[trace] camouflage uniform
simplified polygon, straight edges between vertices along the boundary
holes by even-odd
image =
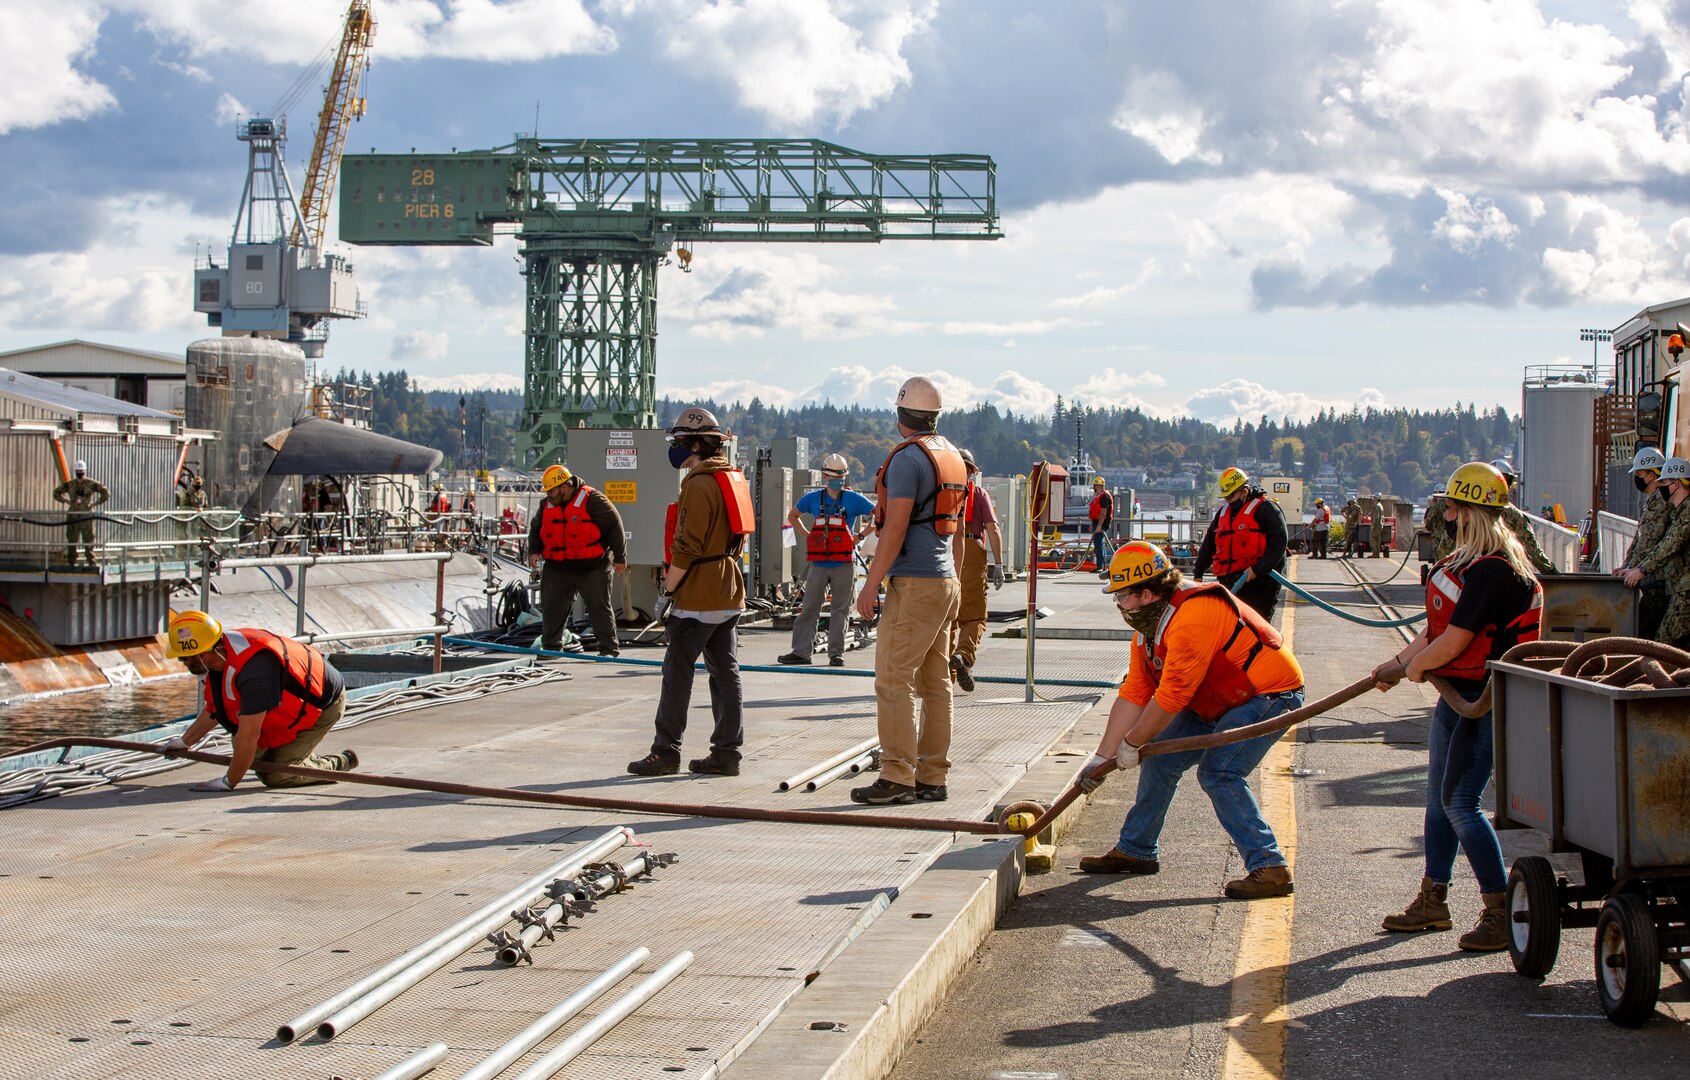
[[[1653,550],[1638,566],[1647,576],[1656,578],[1668,601],[1658,628],[1650,636],[1659,641],[1683,647],[1690,643],[1690,498],[1670,510],[1670,518],[1665,533]]]
[[[1527,516],[1514,505],[1508,504],[1503,507],[1503,521],[1520,542],[1532,564],[1539,574],[1558,572],[1558,569],[1545,553],[1538,541]]]
[[[1385,508],[1382,500],[1376,498],[1370,503],[1369,512],[1372,519],[1372,526],[1370,531],[1369,548],[1372,555],[1382,558],[1386,557],[1385,540]]]
[[[1442,495],[1435,495],[1430,500],[1423,524],[1434,540],[1433,564],[1439,563],[1453,553],[1455,546],[1455,534],[1449,523],[1445,521],[1444,516],[1447,501]]]
[[[1658,491],[1647,496],[1638,522],[1636,535],[1621,567],[1621,571],[1638,568],[1661,541],[1671,520],[1671,508],[1663,492]],[[1654,637],[1666,610],[1668,599],[1665,583],[1657,578],[1652,580],[1647,576],[1640,587],[1638,635],[1647,638]]]
[[[1341,510],[1345,528],[1344,555],[1352,557],[1357,548],[1361,510],[1358,504],[1352,498]]]
[[[110,492],[104,485],[85,476],[79,476],[61,483],[52,493],[55,501],[67,504],[72,511],[88,511],[110,499]],[[94,540],[94,524],[91,518],[73,513],[66,517],[67,564],[74,565],[76,560],[76,549],[79,541],[84,548],[90,565],[96,565],[92,547]]]
[[[190,486],[177,490],[177,510],[197,513],[204,511],[208,504],[208,498],[202,486]],[[175,524],[178,539],[187,539],[190,534],[190,522],[178,519]]]

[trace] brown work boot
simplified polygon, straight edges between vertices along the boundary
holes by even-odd
[[[1381,925],[1384,930],[1396,932],[1415,932],[1429,930],[1449,930],[1453,926],[1447,902],[1448,884],[1434,881],[1428,877],[1423,877],[1419,894],[1402,912],[1386,916]]]
[[[1143,859],[1113,849],[1100,856],[1086,856],[1081,858],[1078,865],[1082,872],[1093,874],[1126,874],[1149,875],[1159,873],[1159,862],[1155,860]]]
[[[1235,899],[1250,900],[1290,895],[1294,890],[1290,872],[1286,865],[1263,866],[1249,872],[1245,877],[1228,882],[1224,890],[1226,896]]]
[[[1484,908],[1473,929],[1459,938],[1458,945],[1463,951],[1494,952],[1507,949],[1509,941],[1507,895],[1505,890],[1493,893],[1482,893]]]

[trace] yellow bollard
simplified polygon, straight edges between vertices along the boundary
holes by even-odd
[[[1019,832],[1032,826],[1037,819],[1033,814],[1026,812],[1010,814],[1005,823],[1007,828],[1014,832]],[[1038,839],[1036,835],[1025,836],[1025,851],[1029,856],[1034,853],[1038,845]]]

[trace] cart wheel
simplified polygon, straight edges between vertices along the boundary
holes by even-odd
[[[1518,858],[1514,863],[1507,882],[1507,907],[1509,914],[1509,952],[1517,973],[1530,978],[1541,979],[1554,967],[1560,943],[1560,905],[1555,871],[1548,860],[1540,856]]]
[[[1637,1027],[1653,1016],[1658,998],[1660,977],[1660,950],[1650,905],[1644,898],[1629,893],[1610,897],[1602,907],[1595,935],[1595,974],[1601,1005],[1608,1018],[1620,1026]]]

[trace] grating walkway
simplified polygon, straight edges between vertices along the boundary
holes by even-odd
[[[184,788],[214,771],[199,766],[23,807],[1,814],[0,901],[8,926],[0,945],[0,1077],[372,1076],[435,1040],[453,1047],[436,1076],[456,1076],[638,944],[652,949],[646,973],[685,948],[698,955],[690,970],[561,1074],[569,1077],[708,1077],[734,1058],[803,986],[881,893],[904,888],[953,843],[949,834],[619,815],[344,786],[197,796]],[[850,809],[847,779],[812,793],[774,791],[780,779],[874,733],[872,681],[798,672],[747,674],[747,757],[741,777],[632,779],[622,768],[648,748],[658,680],[654,670],[579,663],[572,682],[412,712],[347,732],[370,771],[583,794],[816,809]],[[498,968],[488,947],[477,947],[332,1042],[275,1043],[275,1027],[617,824],[682,861],[631,888],[537,948],[532,967]],[[949,802],[895,808],[912,816],[981,817],[1105,691],[1052,688],[1044,701],[1023,705],[1018,686],[985,684],[957,701]],[[1056,677],[1115,678],[1125,665],[1121,642],[1059,641],[1040,646],[1039,673]],[[1077,575],[1040,585],[1040,601],[1057,612],[1041,626],[1102,626],[1114,618],[1091,576]],[[1024,641],[986,639],[980,671],[1022,673]],[[784,632],[743,632],[742,661],[768,664],[790,644]],[[703,678],[695,693],[688,755],[707,750],[708,709]],[[593,1015],[591,1009],[512,1068],[511,1076]],[[1014,586],[993,595],[994,606],[1008,606]],[[630,978],[599,1003],[606,1006],[637,980]],[[869,667],[871,655],[856,651],[847,662]]]

